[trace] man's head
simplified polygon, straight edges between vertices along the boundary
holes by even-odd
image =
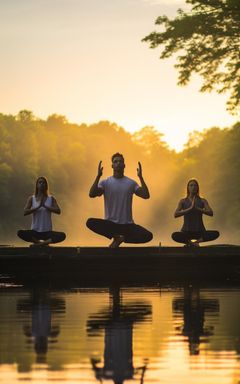
[[[124,159],[123,155],[119,153],[114,153],[111,158],[112,162],[112,166],[113,170],[115,176],[123,176],[125,166]]]

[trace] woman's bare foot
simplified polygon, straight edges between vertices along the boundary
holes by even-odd
[[[189,240],[184,246],[185,247],[199,247],[200,245],[199,243],[202,241],[200,240],[193,241]]]
[[[193,246],[199,247],[201,242],[203,242],[203,239],[201,238],[199,239],[198,239],[194,242],[192,242]]]
[[[124,236],[122,235],[116,235],[118,236],[114,236],[113,239],[112,243],[108,246],[111,248],[118,248],[123,241],[124,243]]]
[[[194,241],[196,242],[192,242],[192,246],[197,247],[199,247],[200,246],[199,241]]]

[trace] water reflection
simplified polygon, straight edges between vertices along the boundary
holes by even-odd
[[[140,382],[143,383],[145,371],[146,372],[148,360],[144,358],[141,366],[134,368],[133,363],[133,328],[136,323],[142,322],[151,315],[152,311],[151,305],[144,301],[137,301],[127,304],[123,304],[122,299],[121,291],[119,287],[110,289],[110,302],[109,307],[105,307],[95,314],[91,315],[87,323],[87,327],[88,335],[93,337],[99,335],[103,330],[104,334],[104,361],[101,367],[101,359],[95,358],[91,358],[92,368],[96,377],[100,382],[105,379],[111,379],[116,384],[121,384],[126,380],[133,379],[136,374],[140,374]]]
[[[209,341],[209,337],[214,334],[214,327],[209,325],[205,325],[205,318],[206,314],[219,314],[219,300],[215,299],[201,297],[201,293],[199,288],[195,286],[191,286],[189,287],[185,287],[183,293],[183,297],[178,298],[173,300],[173,311],[176,317],[183,316],[183,324],[175,328],[182,335],[187,337],[187,341],[189,345],[189,351],[190,355],[198,355],[200,352],[200,345],[203,341],[205,343]]]
[[[57,337],[60,332],[60,325],[53,321],[53,313],[65,313],[65,302],[62,298],[52,297],[49,289],[43,288],[35,288],[30,292],[30,298],[18,300],[17,311],[26,315],[31,315],[31,323],[23,325],[23,331],[27,339],[27,343],[29,344],[33,343],[36,356],[36,363],[46,363],[47,360],[48,344],[57,342]]]
[[[109,288],[89,287],[55,290],[44,287],[35,288],[19,287],[7,287],[0,289],[0,382],[9,383],[28,382],[45,384],[49,382],[66,383],[87,383],[92,384],[102,382],[125,384],[132,382],[150,384],[159,383],[166,384],[174,382],[181,384],[199,383],[204,384],[239,384],[240,372],[239,358],[240,332],[239,324],[240,318],[240,287],[219,287],[203,288],[196,285],[187,287],[161,287],[157,285],[149,287],[121,287]]]

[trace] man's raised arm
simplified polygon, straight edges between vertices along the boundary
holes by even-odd
[[[93,184],[90,189],[89,193],[89,197],[92,198],[99,196],[101,196],[103,193],[103,189],[98,187],[98,184],[101,177],[103,173],[102,161],[100,161],[98,167],[98,171],[97,176]]]
[[[140,162],[138,162],[137,174],[139,178],[141,186],[135,191],[136,195],[144,199],[148,199],[150,198],[150,194],[147,186],[143,178],[142,173],[142,167]]]

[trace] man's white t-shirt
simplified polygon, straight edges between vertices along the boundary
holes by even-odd
[[[124,176],[120,178],[116,178],[111,176],[106,179],[99,182],[98,187],[104,190],[105,217],[106,220],[109,220],[119,224],[130,224],[134,222],[132,216],[132,199],[133,195],[140,186],[134,180]]]

